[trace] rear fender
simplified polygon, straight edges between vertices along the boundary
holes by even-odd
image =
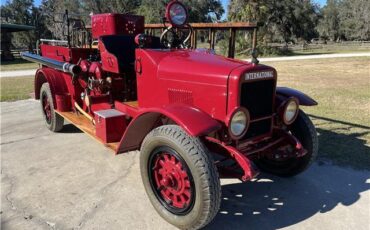
[[[276,90],[276,94],[282,96],[286,98],[293,97],[297,98],[299,102],[300,105],[305,106],[315,106],[319,104],[315,101],[315,100],[303,93],[297,90],[285,87],[277,87]]]
[[[49,68],[41,68],[37,70],[35,77],[34,85],[35,93],[35,99],[40,99],[40,91],[43,84],[47,82],[49,84],[53,99],[53,103],[56,108],[57,106],[56,99],[56,95],[64,95],[68,94],[68,89],[64,79],[63,74],[59,71]]]
[[[206,113],[193,107],[182,105],[169,105],[161,108],[144,109],[131,121],[120,142],[119,146],[116,153],[120,153],[138,149],[146,135],[153,129],[161,125],[161,118],[168,118],[180,126],[191,136],[204,136],[222,127],[221,124]]]

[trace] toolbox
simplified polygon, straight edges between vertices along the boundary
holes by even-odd
[[[117,110],[113,109],[109,109],[105,110],[95,111],[95,118],[96,136],[100,139],[105,143],[118,142],[121,138],[126,128],[126,125],[125,114]]]

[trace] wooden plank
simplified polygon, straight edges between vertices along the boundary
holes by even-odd
[[[125,102],[123,103],[132,107],[138,108],[139,107],[138,102],[139,101],[131,101],[129,102]]]
[[[197,47],[197,30],[194,30],[193,34],[194,38],[193,37],[194,40],[194,42],[192,46],[195,50]]]
[[[256,49],[257,45],[257,28],[255,28],[253,32],[252,38],[253,42],[252,48],[253,50]]]
[[[256,23],[246,22],[227,22],[225,23],[190,23],[191,26],[196,29],[208,29],[212,28],[221,29],[228,29],[233,28],[241,30],[251,30],[257,27],[257,25]],[[158,29],[170,26],[170,24],[166,24],[166,26],[165,26],[162,24],[145,24],[145,28],[148,29]]]
[[[215,49],[216,37],[216,31],[212,29],[211,30],[211,49],[215,50],[213,49]]]
[[[106,144],[95,135],[95,127],[91,122],[91,121],[84,116],[83,115],[72,112],[61,112],[57,111],[58,114],[85,133],[87,134],[94,139],[101,143],[108,148],[114,151],[115,153],[118,148],[119,142],[109,143]]]

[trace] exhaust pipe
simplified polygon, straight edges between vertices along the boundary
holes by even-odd
[[[38,63],[52,68],[68,73],[72,74],[73,76],[78,75],[82,71],[80,66],[66,62],[63,62],[59,61],[49,58],[43,57],[39,55],[30,53],[31,52],[21,52],[20,55],[22,58],[29,61]]]

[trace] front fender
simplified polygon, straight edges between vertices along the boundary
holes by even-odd
[[[315,100],[303,93],[297,90],[291,88],[283,87],[277,87],[276,90],[276,94],[285,97],[289,98],[290,97],[294,97],[298,99],[300,105],[305,106],[315,106],[319,104],[315,101]]]
[[[191,136],[201,136],[206,135],[222,127],[221,124],[206,113],[196,108],[184,105],[169,105],[161,108],[154,108],[144,109],[131,121],[122,138],[116,153],[120,153],[132,150],[136,150],[140,147],[141,143],[145,137],[151,130],[160,125],[160,121],[161,117],[166,117],[168,118],[180,126]]]

